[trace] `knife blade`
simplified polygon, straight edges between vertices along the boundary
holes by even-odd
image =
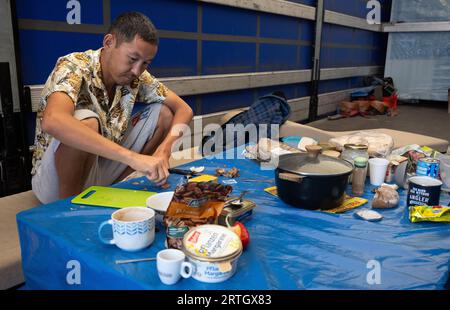
[[[177,174],[181,175],[190,176],[198,175],[198,174],[192,171],[187,169],[170,168],[168,169],[169,173],[173,174]]]

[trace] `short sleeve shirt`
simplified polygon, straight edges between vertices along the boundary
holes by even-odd
[[[41,124],[48,97],[55,92],[64,92],[71,98],[75,106],[75,110],[80,109],[88,109],[98,114],[103,136],[116,143],[120,142],[128,126],[135,101],[151,104],[154,103],[162,103],[168,95],[168,88],[151,75],[148,71],[144,71],[140,77],[136,79],[129,85],[116,87],[115,95],[110,105],[107,92],[102,80],[100,58],[101,49],[74,53],[59,58],[55,67],[46,82],[41,95],[36,122],[35,143],[33,147],[33,163],[32,176],[36,173],[42,158],[53,137],[42,131]]]

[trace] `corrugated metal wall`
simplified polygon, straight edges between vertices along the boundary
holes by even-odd
[[[444,32],[423,32],[395,33],[389,34],[389,43],[387,51],[386,69],[385,74],[393,77],[401,100],[426,100],[447,101],[450,84],[450,31]],[[435,22],[450,21],[450,1],[430,0],[394,0],[392,7],[392,22],[412,23],[417,22]]]
[[[50,0],[44,1],[16,0],[19,21],[22,70],[24,85],[43,84],[59,56],[73,52],[101,47],[103,34],[112,19],[125,11],[139,11],[149,16],[160,31],[161,41],[158,54],[150,70],[156,77],[171,77],[310,69],[312,65],[312,45],[314,41],[314,21],[292,17],[191,0],[81,0],[81,25],[74,27],[65,23],[68,11],[65,0]],[[384,65],[387,34],[331,24],[324,24],[321,68]],[[184,97],[198,115],[233,109],[250,105],[256,97],[274,90],[283,90],[290,99],[308,96],[310,86],[306,83],[188,96]],[[366,0],[325,0],[325,9],[363,18],[367,15]],[[341,79],[324,81],[319,85],[321,93],[363,86],[361,76]],[[383,19],[388,20],[390,0],[382,1]],[[293,2],[314,6],[315,0],[298,0]]]
[[[323,31],[321,58],[321,68],[345,67],[378,65],[384,67],[387,42],[387,34],[370,31],[331,24],[325,24]],[[325,9],[366,19],[365,18],[369,10],[366,8],[367,0],[325,0]],[[352,77],[354,78],[325,81],[321,82],[320,89],[320,93],[333,91],[348,88],[354,88],[363,86],[363,77]],[[382,10],[382,22],[389,21],[391,0],[387,1],[380,1]]]

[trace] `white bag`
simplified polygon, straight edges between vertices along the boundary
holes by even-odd
[[[386,134],[370,131],[360,131],[355,133],[330,139],[329,143],[335,146],[338,150],[342,151],[345,144],[364,144],[368,145],[368,152],[370,157],[381,157],[385,158],[390,154],[393,148],[394,144],[393,138]]]

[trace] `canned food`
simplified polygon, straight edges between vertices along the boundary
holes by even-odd
[[[407,197],[407,207],[416,206],[421,206],[425,205],[434,206],[439,205],[440,195],[442,183],[440,180],[426,176],[417,176],[409,179],[409,187]]]
[[[428,176],[434,178],[439,178],[440,162],[438,159],[430,158],[420,158],[417,164],[416,175],[419,176]]]
[[[239,204],[233,204],[233,200],[230,204],[225,205],[218,219],[219,225],[228,226],[226,225],[233,226],[237,220],[241,222],[251,216],[256,205],[253,201],[248,200],[244,200]]]

